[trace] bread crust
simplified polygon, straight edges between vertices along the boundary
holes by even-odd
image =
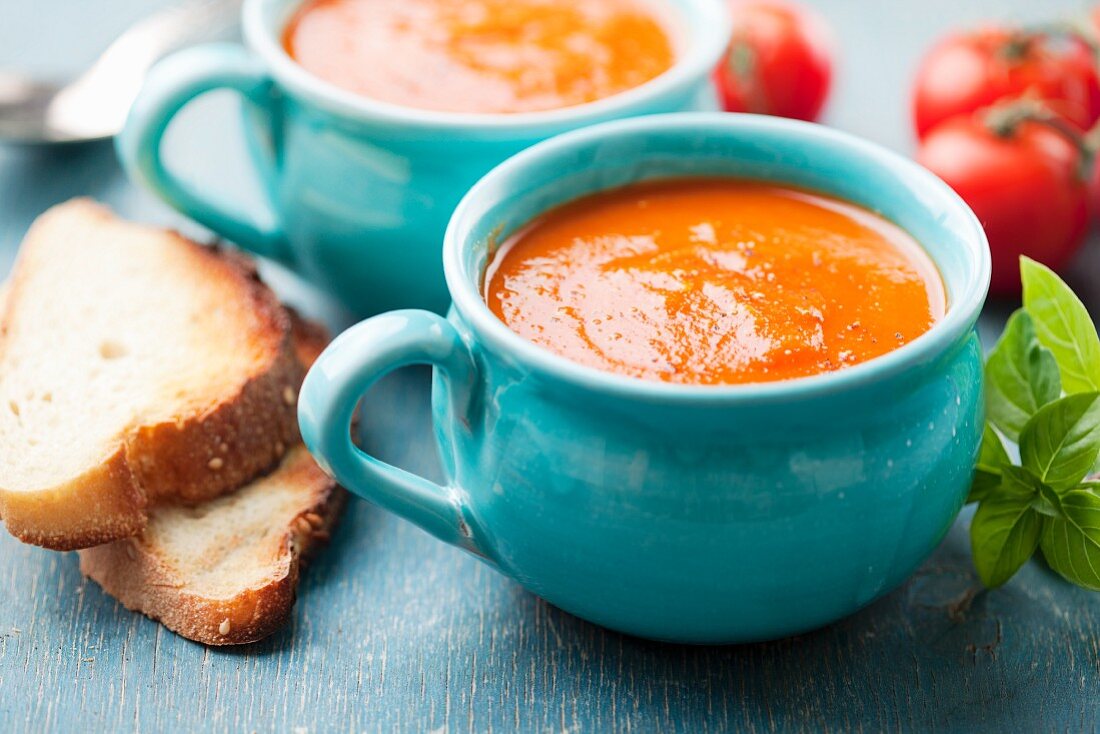
[[[310,368],[327,346],[331,339],[329,332],[323,325],[316,321],[302,317],[296,310],[288,306],[284,306],[290,320],[293,345],[295,353],[299,362],[303,367],[303,372]]]
[[[127,441],[127,455],[150,499],[175,498],[191,505],[210,499],[241,486],[275,466],[298,437],[296,404],[298,390],[305,373],[297,355],[291,318],[270,289],[262,282],[252,260],[240,253],[215,246],[202,246],[176,235],[201,259],[208,260],[212,267],[227,265],[247,291],[261,329],[261,342],[276,345],[266,368],[243,383],[237,392],[199,414],[171,422],[137,428]]]
[[[188,414],[153,425],[136,425],[120,436],[118,448],[98,465],[58,486],[25,492],[0,489],[0,517],[13,535],[23,541],[59,551],[82,548],[138,534],[147,523],[146,506],[167,497],[193,504],[210,499],[244,484],[272,468],[297,438],[296,392],[304,371],[295,353],[290,318],[269,288],[261,282],[252,260],[240,254],[198,244],[178,234],[155,230],[157,237],[172,237],[199,271],[226,282],[244,296],[256,321],[250,325],[250,353],[263,353],[248,377],[234,390]],[[0,321],[0,351],[6,347],[6,338],[25,281],[30,275],[17,263]],[[80,210],[81,215],[107,222],[117,221],[109,210],[88,200],[74,200],[48,211],[43,217],[58,216],[61,208]]]
[[[0,492],[0,512],[10,533],[24,542],[55,550],[73,550],[140,533],[145,526],[147,499],[135,480],[124,447],[120,446],[115,453],[83,474],[46,492]]]
[[[346,500],[346,492],[325,474],[300,444],[287,455],[278,471],[282,482],[306,488],[306,500],[284,530],[278,557],[271,559],[269,575],[263,584],[238,589],[233,595],[221,598],[210,598],[188,588],[185,577],[146,534],[79,551],[81,571],[130,610],[141,612],[182,636],[204,644],[216,646],[246,644],[270,635],[287,621],[294,605],[302,562],[328,537]],[[330,339],[323,326],[303,318],[288,308],[294,352],[302,371],[312,365]]]
[[[286,527],[280,555],[271,561],[271,573],[262,585],[241,589],[231,596],[223,598],[206,597],[187,588],[186,581],[143,535],[79,551],[81,573],[93,580],[130,610],[143,613],[184,637],[204,644],[218,646],[250,643],[268,636],[286,622],[295,600],[302,559],[328,538],[345,498],[345,493],[302,451],[290,459],[296,463],[286,469],[292,474],[284,480],[310,486],[309,500]]]

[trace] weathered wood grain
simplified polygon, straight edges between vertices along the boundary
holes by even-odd
[[[204,649],[128,612],[79,576],[75,557],[29,548],[6,537],[0,540],[0,691],[0,718],[20,729],[62,730],[79,715],[86,723],[113,729],[199,726],[213,730],[484,731],[723,731],[834,730],[931,727],[976,731],[1090,730],[1100,726],[1100,630],[1095,597],[1059,581],[1035,562],[1001,592],[980,593],[970,563],[965,531],[961,524],[909,584],[865,611],[822,631],[770,644],[724,648],[682,647],[647,642],[604,631],[550,607],[466,556],[434,541],[400,521],[356,500],[327,550],[309,569],[292,625],[269,640],[241,650]],[[413,371],[378,387],[366,423],[367,445],[384,457],[432,474],[435,460],[420,447],[428,443],[425,372]],[[395,416],[408,416],[402,431],[392,431]]]
[[[725,648],[681,647],[647,642],[604,631],[550,607],[473,560],[361,501],[353,501],[329,548],[308,569],[291,626],[262,643],[239,650],[208,649],[183,640],[117,604],[79,576],[75,554],[52,554],[0,536],[0,731],[249,731],[644,732],[931,730],[978,732],[1100,730],[1100,597],[1071,587],[1034,561],[1003,590],[981,592],[970,564],[965,515],[930,561],[902,588],[855,616],[816,633],[769,644]],[[919,51],[946,26],[1015,13],[1035,17],[1088,6],[1083,2],[1009,0],[872,2],[851,0],[817,2],[840,29],[844,59],[829,119],[841,126],[898,148],[908,145],[904,91]],[[127,216],[179,224],[180,220],[122,179],[108,144],[41,151],[0,148],[0,273],[6,272],[22,233],[37,212],[72,195],[87,194],[106,200]],[[413,370],[389,378],[372,393],[363,429],[365,444],[384,458],[430,476],[438,476],[427,416],[427,372]],[[179,157],[211,170],[239,159],[217,125],[171,142]],[[1100,314],[1100,249],[1094,242],[1070,278]],[[14,59],[35,40],[11,30],[5,5],[0,10],[0,64]],[[49,0],[32,5],[41,32],[75,14],[78,4]],[[322,304],[279,271],[271,271],[280,289],[315,313]],[[108,0],[78,7],[104,14],[114,2],[132,16],[141,8],[132,0]],[[994,304],[983,326],[986,336],[994,335],[1011,304]],[[242,195],[239,176],[221,175],[228,195]],[[29,21],[31,4],[20,4],[16,19]],[[322,309],[332,324],[338,312]]]

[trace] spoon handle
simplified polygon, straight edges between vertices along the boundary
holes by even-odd
[[[51,133],[47,136],[57,139],[95,138],[113,134],[120,129],[132,102],[137,96],[149,70],[155,63],[170,52],[201,41],[210,41],[227,34],[238,22],[242,0],[184,0],[135,23],[116,39],[87,71],[39,105],[44,108],[42,126]],[[0,115],[0,132],[2,128],[4,114]]]

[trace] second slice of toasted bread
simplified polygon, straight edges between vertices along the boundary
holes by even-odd
[[[195,244],[171,232],[124,222],[91,201],[74,200],[42,214],[26,237],[12,274],[0,323],[0,513],[9,530],[20,539],[54,549],[82,548],[139,533],[146,523],[146,503],[162,497],[197,503],[242,485],[274,465],[296,438],[295,397],[303,370],[293,351],[288,316],[245,259]]]
[[[295,599],[301,557],[319,540],[325,540],[343,500],[343,492],[324,474],[301,445],[294,447],[276,471],[226,496],[191,507],[175,504],[160,505],[152,509],[148,525],[142,535],[79,551],[81,571],[129,608],[146,614],[184,637],[210,645],[242,644],[263,638],[286,621]]]

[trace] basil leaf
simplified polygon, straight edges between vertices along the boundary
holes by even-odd
[[[1058,398],[1061,394],[1061,384],[1058,365],[1052,352],[1039,343],[1030,317],[1026,311],[1019,309],[1011,316],[1003,334],[990,354],[986,367],[987,385],[986,397],[988,419],[1011,440],[1018,441],[1020,432],[1027,421],[1040,407]]]
[[[1011,464],[1010,459],[1000,438],[991,426],[987,423],[984,429],[975,473],[967,500],[967,504],[981,501],[999,486],[1001,482],[1002,466]]]
[[[1100,590],[1100,497],[1091,489],[1076,489],[1059,497],[1061,516],[1045,519],[1041,545],[1044,555],[1050,567],[1072,583],[1093,590]]]
[[[1041,496],[1043,488],[1041,480],[1025,468],[1008,464],[1002,468],[1002,481],[999,494],[1006,495],[1033,500]]]
[[[975,567],[984,585],[992,589],[1008,581],[1032,555],[1039,544],[1044,522],[1043,517],[1032,509],[1032,502],[1038,497],[1037,480],[1027,472],[1016,467],[1006,466],[1001,489],[981,502],[970,527],[972,553]]]
[[[1039,409],[1022,430],[1019,444],[1022,464],[1051,489],[1060,492],[1074,487],[1089,473],[1100,454],[1100,393],[1090,392],[1066,396]]]
[[[1060,368],[1062,387],[1069,393],[1100,390],[1100,343],[1095,326],[1085,307],[1068,286],[1050,269],[1026,257],[1022,257],[1020,265],[1023,284],[1023,303],[1033,321],[1035,330],[1040,343],[1052,352]]]
[[[1038,485],[1039,495],[1033,500],[1032,505],[1033,510],[1042,515],[1049,517],[1060,517],[1062,513],[1059,496],[1055,491],[1040,482]]]

